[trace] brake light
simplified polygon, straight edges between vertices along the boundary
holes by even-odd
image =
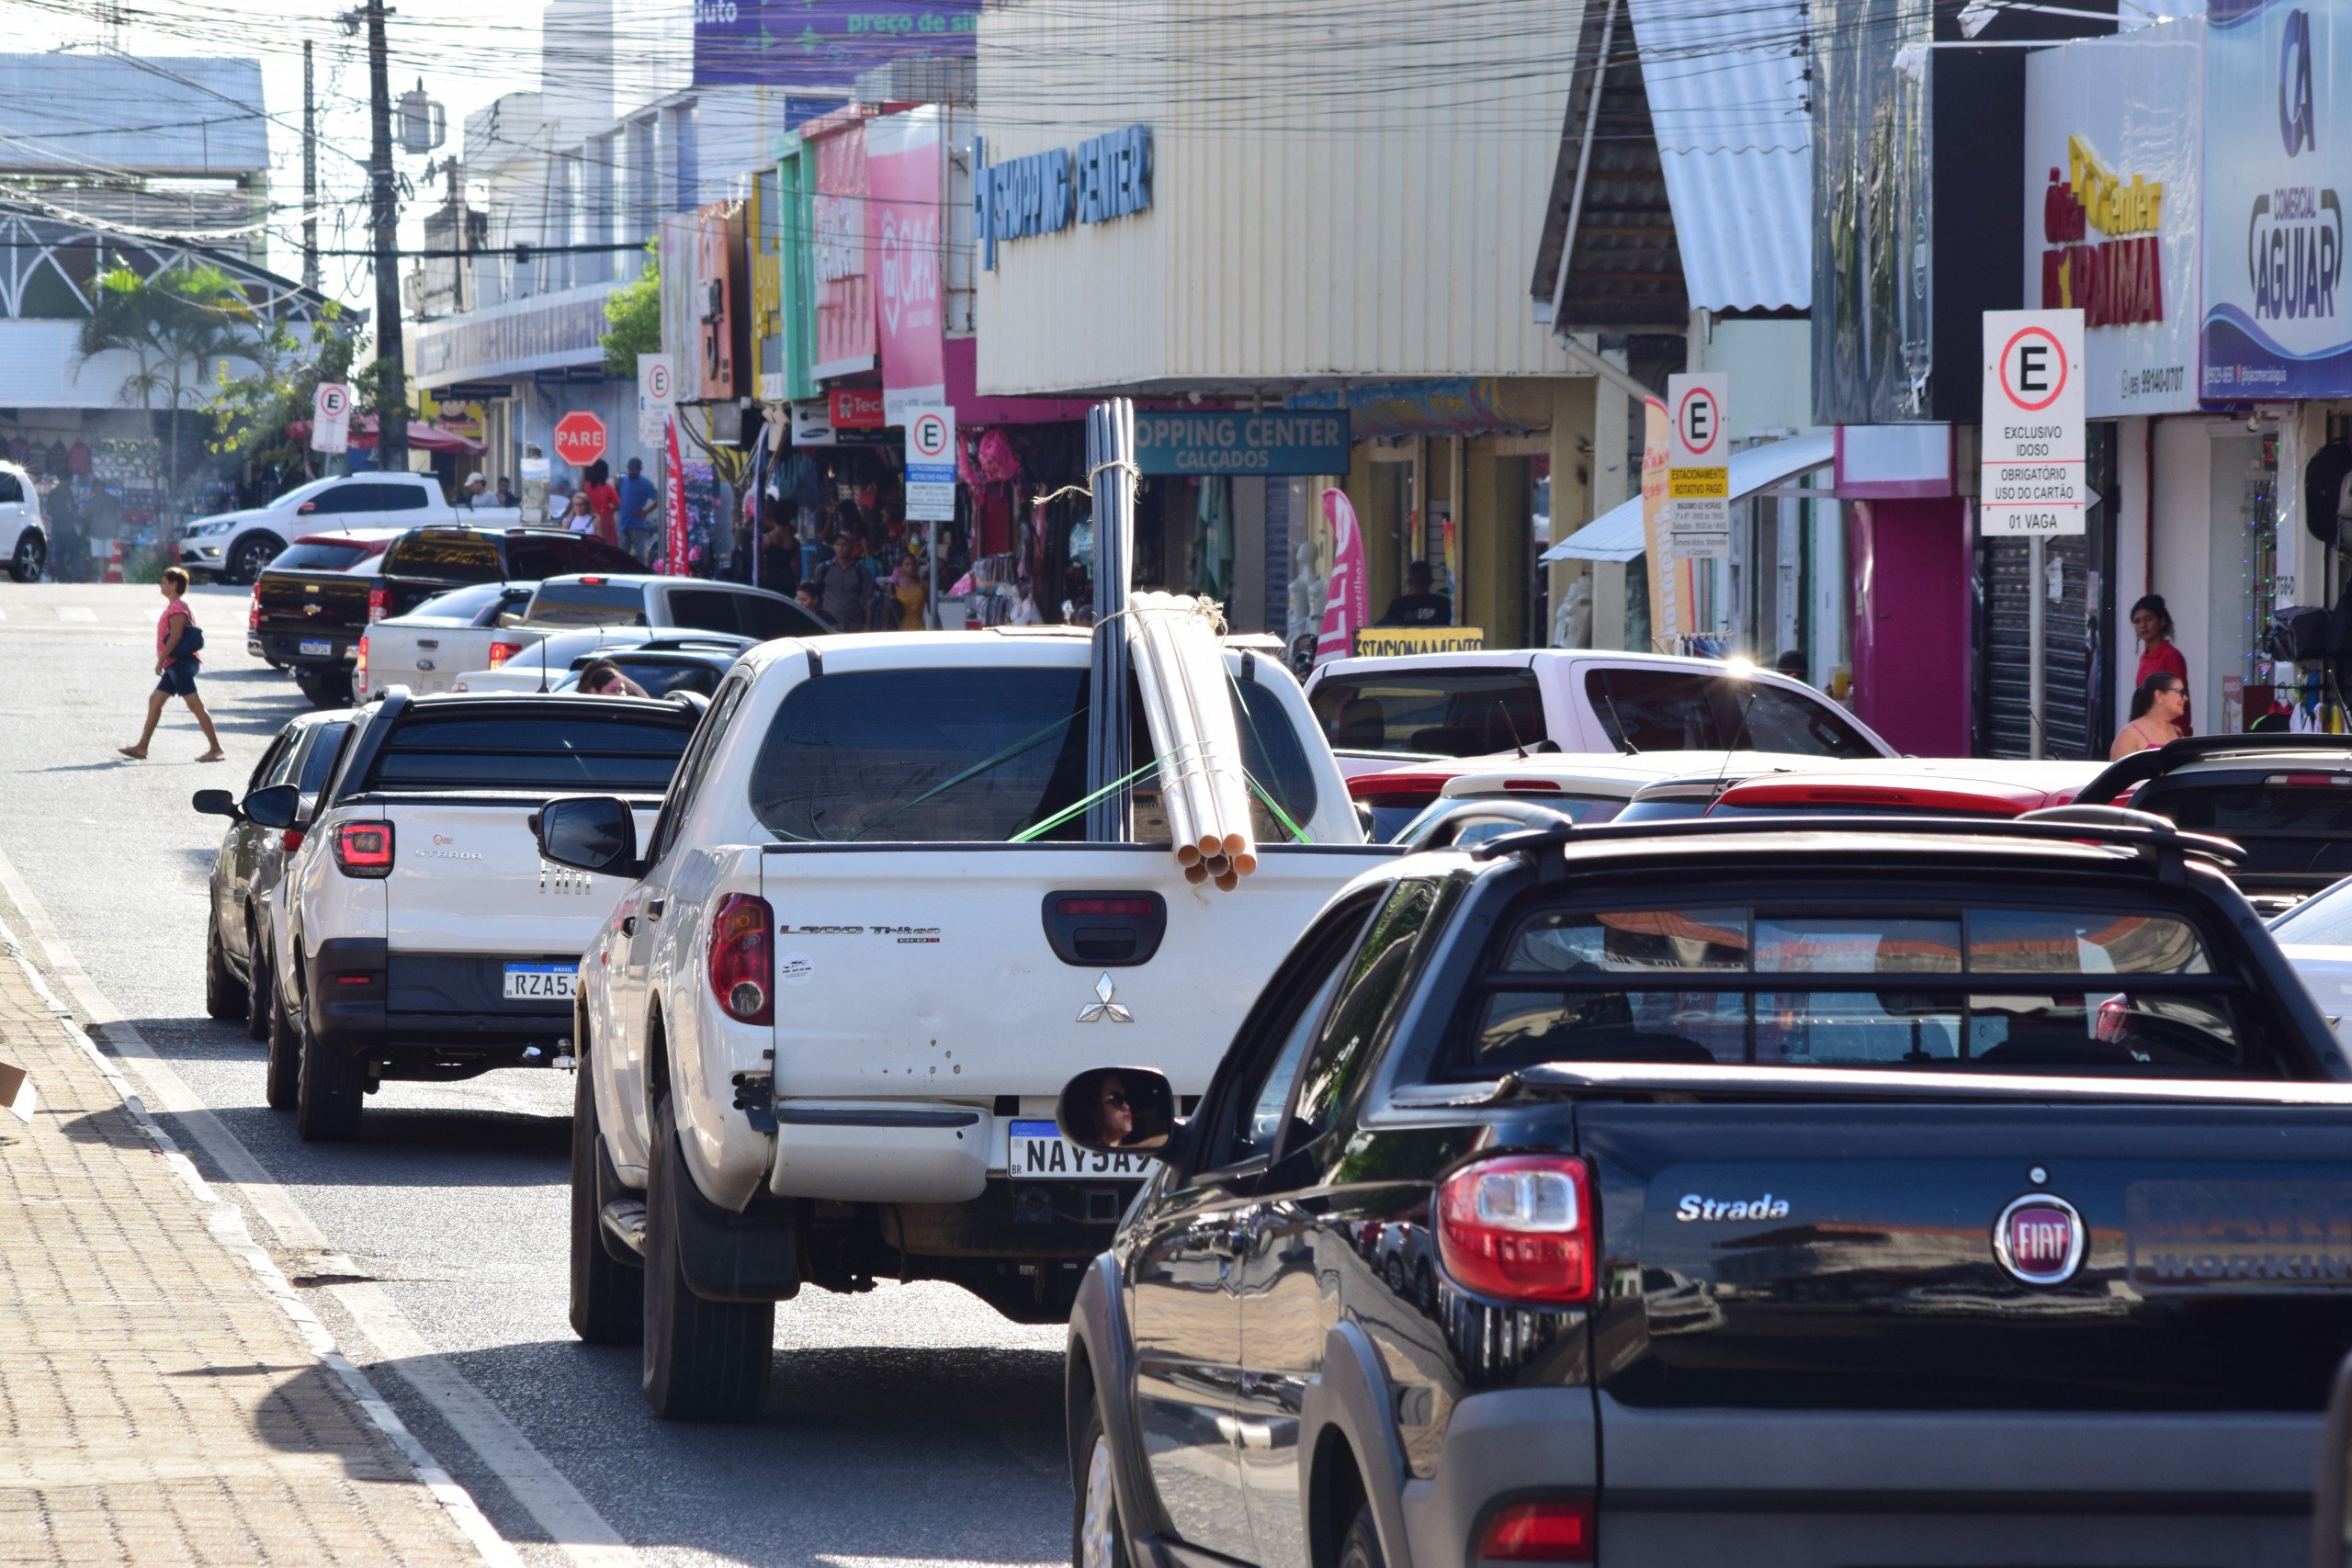
[[[1516,1504],[1498,1510],[1482,1529],[1475,1556],[1481,1561],[1587,1563],[1595,1562],[1595,1509],[1589,1501],[1554,1501]]]
[[[303,829],[292,829],[285,830],[282,834],[282,852],[289,856],[298,852],[303,843],[305,835]]]
[[[526,644],[499,640],[495,640],[489,646],[489,668],[497,669],[522,651]]]
[[[1562,788],[1561,784],[1553,780],[1522,778],[1504,780],[1503,789],[1510,793],[1560,793]]]
[[[356,692],[364,695],[368,688],[368,671],[369,653],[368,637],[364,635],[357,643],[355,653],[354,684]]]
[[[1399,805],[1415,800],[1425,802],[1437,796],[1452,775],[1436,773],[1389,773],[1356,775],[1348,781],[1349,794],[1357,800],[1379,799],[1387,804]]]
[[[1145,898],[1068,897],[1057,900],[1055,906],[1055,914],[1064,917],[1148,918],[1156,911],[1151,900]]]
[[[2352,775],[2300,773],[2268,775],[2265,781],[2266,785],[2294,787],[2319,787],[2352,785]]]
[[[380,584],[370,587],[368,602],[368,619],[370,624],[387,617],[389,605],[388,590]]]
[[[576,580],[583,586],[601,586],[607,581],[605,577],[598,575],[582,575]]]
[[[767,901],[755,896],[734,893],[724,899],[713,918],[708,964],[710,989],[729,1017],[747,1024],[773,1023],[773,999],[768,988],[774,973],[773,915]]]
[[[338,825],[334,842],[334,855],[339,867],[346,875],[364,878],[386,878],[392,868],[394,855],[393,825],[388,821],[350,821]]]
[[[1437,1236],[1441,1259],[1451,1280],[1473,1294],[1507,1302],[1555,1304],[1588,1302],[1594,1292],[1594,1241],[1588,1168],[1580,1158],[1557,1156],[1509,1156],[1482,1160],[1455,1171],[1440,1184],[1437,1194]]]
[[[257,635],[261,615],[260,591],[257,583],[249,600],[248,635]]]

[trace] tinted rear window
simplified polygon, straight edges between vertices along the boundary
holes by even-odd
[[[365,558],[368,552],[364,547],[354,544],[296,543],[279,553],[270,562],[274,569],[291,570],[342,570]]]
[[[420,533],[395,541],[386,553],[384,570],[386,575],[421,577],[459,582],[494,581],[503,576],[496,546],[487,536],[441,533]]]
[[[1375,672],[1328,678],[1317,685],[1311,699],[1314,714],[1333,749],[1476,757],[1546,739],[1540,688],[1532,671],[1523,669],[1422,670]]]
[[[1453,1059],[1460,1073],[1481,1077],[1546,1062],[1626,1062],[2279,1077],[2286,1075],[2266,1008],[2217,969],[2195,926],[2185,917],[2125,908],[1983,907],[1924,910],[1689,904],[1542,913],[1522,922],[1505,942],[1483,994],[1465,1010]]]
[[[411,717],[393,729],[373,764],[366,787],[418,788],[505,788],[577,792],[660,793],[666,788],[690,735],[691,724],[684,714],[673,723],[602,716],[583,699],[576,712],[569,703],[529,714],[431,714]]]
[[[564,626],[642,626],[646,624],[643,585],[629,583],[543,582],[533,597],[524,618],[527,624]]]
[[[2236,874],[2282,876],[2330,881],[2352,872],[2352,786],[2332,783],[2336,773],[2285,772],[2259,778],[2209,784],[2191,778],[2158,779],[2143,789],[2132,805],[2169,818],[2183,829],[2208,830],[2236,839],[2246,856]]]
[[[624,674],[645,691],[648,695],[658,697],[682,691],[712,695],[725,670],[696,661],[656,661],[605,655]]]
[[[1606,668],[1587,671],[1586,693],[1602,728],[1613,743],[1638,752],[1727,750],[1758,750],[1839,758],[1875,757],[1880,752],[1827,702],[1766,683],[1694,670]]]

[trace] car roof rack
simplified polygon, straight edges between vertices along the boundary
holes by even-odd
[[[2131,754],[2110,764],[2075,796],[2078,804],[2106,805],[2131,787],[2191,763],[2230,755],[2283,751],[2352,751],[2352,735],[2267,733],[2259,734],[2192,736],[2177,739],[2163,746]]]
[[[2055,843],[2097,843],[2141,851],[2165,880],[2177,880],[2183,862],[2190,855],[2224,868],[2241,865],[2246,856],[2239,845],[2225,838],[2181,830],[2161,817],[2124,808],[2078,805],[2043,809],[2007,819],[1885,814],[1718,817],[1579,826],[1566,820],[1527,831],[1498,836],[1468,852],[1482,861],[1510,855],[1539,856],[1552,848],[1586,843],[1611,844],[1789,833],[2027,840]]]

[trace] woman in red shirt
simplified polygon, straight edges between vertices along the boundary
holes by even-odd
[[[617,548],[619,542],[618,519],[620,502],[616,488],[609,481],[609,468],[604,459],[598,458],[590,464],[583,476],[585,482],[580,493],[585,498],[594,519],[594,533],[604,542]]]
[[[2193,733],[2186,694],[2188,672],[2185,659],[2172,641],[2174,624],[2162,596],[2154,593],[2143,596],[2132,605],[2130,615],[2131,624],[2143,649],[2134,679],[2135,690],[2145,686],[2150,677],[2162,672],[2177,679],[2184,689],[2179,715],[2172,722],[2182,737]]]

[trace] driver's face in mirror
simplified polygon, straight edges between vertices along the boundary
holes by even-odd
[[[1125,1074],[1105,1073],[1098,1083],[1095,1110],[1097,1139],[1114,1148],[1150,1148],[1164,1145],[1169,1132],[1152,1100],[1131,1087]]]

